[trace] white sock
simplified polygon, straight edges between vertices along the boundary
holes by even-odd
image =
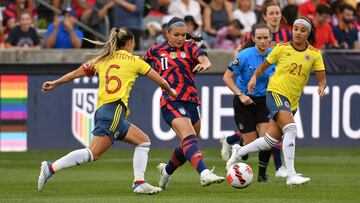
[[[282,129],[284,135],[282,147],[284,156],[285,163],[288,174],[289,177],[296,174],[294,167],[295,151],[295,139],[297,135],[297,130],[296,125],[295,123],[291,123],[287,125]]]
[[[92,152],[87,148],[83,148],[85,149],[81,149],[73,151],[59,159],[55,161],[52,165],[53,170],[56,172],[60,170],[78,165],[80,165],[80,164],[93,161],[93,157]]]
[[[237,150],[237,155],[240,157],[252,152],[264,151],[272,149],[276,144],[279,141],[277,140],[266,133],[266,136],[258,138],[254,141],[244,146]]]
[[[136,146],[134,153],[133,160],[134,179],[134,181],[144,180],[144,174],[146,170],[148,158],[148,153],[150,149],[150,142],[145,142],[141,144]]]

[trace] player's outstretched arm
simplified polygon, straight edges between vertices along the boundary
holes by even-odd
[[[247,89],[250,94],[253,94],[254,89],[256,85],[256,80],[263,72],[267,70],[271,65],[266,59],[262,64],[259,65],[256,69],[247,86]]]
[[[198,58],[199,64],[198,64],[193,68],[193,72],[198,72],[202,73],[206,71],[210,68],[211,64],[211,63],[207,56],[203,55],[200,55]]]
[[[55,88],[60,85],[68,82],[73,80],[73,79],[81,77],[86,75],[85,71],[84,70],[84,64],[75,70],[68,73],[56,80],[51,81],[47,81],[43,83],[42,90],[42,92],[46,92]],[[87,63],[88,65],[90,64],[88,63]]]
[[[167,81],[160,76],[157,72],[152,69],[150,69],[150,71],[145,75],[148,77],[158,85],[164,90],[171,96],[176,97],[177,95],[176,91],[172,88],[170,86]]]
[[[327,84],[326,79],[326,75],[325,71],[315,71],[316,78],[318,82],[318,93],[321,98],[323,98],[325,95],[325,89]]]

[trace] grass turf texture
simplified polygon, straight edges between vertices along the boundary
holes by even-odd
[[[99,161],[64,170],[56,174],[46,185],[42,193],[37,191],[37,179],[39,174],[40,162],[44,160],[54,160],[66,154],[68,151],[35,151],[23,153],[0,153],[0,202],[24,201],[29,202],[153,202],[223,202],[322,202],[360,202],[360,188],[360,148],[298,148],[296,154],[296,170],[311,178],[310,184],[294,188],[286,187],[284,179],[274,177],[274,167],[272,159],[269,165],[268,173],[271,183],[257,183],[257,154],[251,154],[247,163],[254,169],[254,181],[248,188],[240,190],[233,188],[226,182],[208,187],[200,187],[199,177],[195,170],[187,162],[174,173],[168,189],[157,195],[134,195],[131,188],[133,178],[132,167],[132,150],[108,151]],[[151,150],[146,176],[147,181],[152,184],[157,185],[159,176],[155,166],[160,162],[167,162],[172,150]],[[216,166],[215,173],[225,176],[225,163],[221,160],[218,149],[203,149],[202,151],[205,157],[205,161],[208,167]]]

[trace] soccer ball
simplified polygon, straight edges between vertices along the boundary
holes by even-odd
[[[251,167],[244,163],[239,162],[234,164],[228,169],[227,176],[227,182],[233,187],[239,189],[244,188],[250,185],[253,179],[253,172]]]

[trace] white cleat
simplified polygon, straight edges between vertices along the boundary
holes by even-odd
[[[38,180],[38,191],[40,192],[42,191],[45,184],[52,176],[51,172],[50,171],[49,166],[47,161],[42,161],[44,162],[41,162],[40,172]]]
[[[234,164],[238,162],[240,157],[237,156],[237,150],[238,150],[242,147],[238,144],[234,144],[232,147],[231,151],[231,155],[226,164],[226,168],[227,170]]]
[[[291,187],[300,186],[298,185],[308,184],[306,183],[310,182],[310,178],[306,177],[303,177],[298,174],[294,174],[296,175],[293,175],[287,178],[286,183],[287,186]]]
[[[220,141],[221,144],[222,142],[221,155],[222,159],[225,161],[226,161],[230,158],[231,146],[233,145],[228,144],[226,140],[227,138],[228,137],[224,135],[220,138],[219,142]]]
[[[286,167],[283,165],[276,171],[275,176],[276,177],[286,178],[288,174],[287,171]]]
[[[208,186],[214,183],[220,183],[224,181],[226,179],[223,177],[215,175],[212,171],[209,171],[208,173],[202,176],[201,175],[200,182],[202,186]]]
[[[155,187],[146,182],[145,182],[141,184],[136,186],[133,190],[134,193],[139,194],[150,194],[148,195],[156,194],[162,191],[162,189],[158,187]]]
[[[165,168],[167,164],[163,163],[160,163],[157,167],[158,170],[160,174],[159,187],[163,189],[166,189],[168,186],[169,182],[171,178],[172,177],[164,173]]]

